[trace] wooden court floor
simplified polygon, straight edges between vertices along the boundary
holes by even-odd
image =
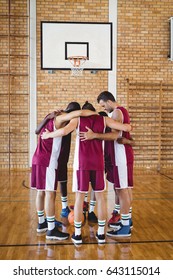
[[[37,226],[37,218],[35,208],[35,199],[36,191],[29,189],[30,181],[30,171],[15,172],[0,171],[0,260],[86,260],[173,260],[173,172],[165,173],[161,173],[135,170],[133,198],[133,227],[131,239],[115,239],[107,237],[105,245],[98,245],[95,236],[97,225],[89,224],[87,220],[82,229],[84,244],[79,247],[74,246],[71,239],[64,241],[46,241],[45,234],[41,235],[37,234],[36,230]],[[107,218],[109,218],[114,204],[114,193],[111,186],[107,186],[105,193],[105,198],[107,205]],[[60,220],[61,203],[59,190],[58,189],[56,201],[56,218]],[[69,205],[74,203],[74,195],[71,191],[71,174],[69,175],[68,194]],[[72,234],[74,230],[73,226],[69,225],[67,220],[63,220],[64,225],[62,230]]]

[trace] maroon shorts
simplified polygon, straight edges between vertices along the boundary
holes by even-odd
[[[51,191],[56,191],[57,189],[57,174],[56,170],[49,167],[42,166],[38,165],[32,165],[31,180],[31,188],[38,189],[36,190]]]
[[[104,172],[105,171],[91,170],[93,171],[87,170],[77,170],[75,176],[76,174],[76,181],[75,185],[77,186],[73,186],[73,190],[81,192],[88,192],[89,188],[89,184],[91,183],[92,189],[96,192],[102,191],[105,189]]]
[[[120,166],[114,166],[110,167],[108,171],[107,170],[107,175],[106,177],[109,182],[114,184],[114,188],[117,189],[129,188],[133,188],[133,164],[129,164],[125,166],[124,165]]]

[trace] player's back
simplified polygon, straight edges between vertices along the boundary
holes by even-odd
[[[103,170],[104,168],[104,160],[103,145],[103,141],[94,139],[95,140],[84,141],[80,141],[78,138],[79,144],[79,149],[78,153],[79,161],[79,169],[84,170]],[[105,129],[104,117],[97,115],[93,115],[89,117],[80,117],[79,121],[79,125],[78,128],[79,132],[83,132],[87,131],[87,127],[93,130],[94,132],[99,133],[104,133]]]

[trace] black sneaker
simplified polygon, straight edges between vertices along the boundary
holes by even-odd
[[[92,212],[88,212],[88,221],[95,223],[99,222],[98,221],[98,219],[93,211]]]
[[[47,231],[48,227],[47,221],[46,220],[42,223],[38,223],[37,231],[38,233],[42,233]]]
[[[48,230],[46,235],[46,239],[53,240],[53,239],[58,240],[64,240],[69,238],[69,235],[70,234],[59,231],[57,227],[56,227],[52,230]]]
[[[100,234],[96,233],[96,238],[98,241],[98,243],[103,243],[101,244],[105,243],[105,234]]]
[[[75,234],[74,232],[71,238],[71,240],[74,242],[72,243],[79,245],[77,244],[82,244],[82,235],[75,235]]]

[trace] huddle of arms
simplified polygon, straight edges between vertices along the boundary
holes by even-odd
[[[127,124],[123,124],[108,117],[105,117],[106,126],[107,126],[111,128],[115,130],[107,133],[97,133],[93,132],[90,128],[86,127],[87,131],[85,132],[80,132],[80,137],[81,141],[96,139],[101,140],[118,140],[116,141],[120,144],[128,144],[133,146],[134,145],[134,141],[132,138],[128,139],[123,137],[119,137],[119,132],[120,130],[124,131],[128,131],[127,132],[131,130],[131,125]]]
[[[67,125],[53,132],[50,132],[47,130],[41,135],[42,139],[45,139],[64,136],[73,131],[77,126],[77,118],[81,116],[86,117],[86,116],[90,116],[98,113],[88,110],[81,110],[77,111],[74,111],[70,113],[63,115],[57,117],[58,120],[63,122],[67,121],[71,121]],[[81,132],[80,134],[81,141],[94,139],[107,140],[114,140],[118,138],[118,131],[108,133],[100,134],[94,133],[91,129],[87,128],[89,130],[86,132]],[[106,126],[107,126],[113,129],[126,131],[130,131],[131,129],[131,125],[127,124],[123,124],[112,119],[108,117],[105,117]],[[124,139],[125,138],[121,138],[120,142],[124,145]],[[125,140],[129,141],[131,140],[127,139]],[[125,143],[125,144],[129,144],[127,143]]]
[[[59,137],[65,136],[66,135],[73,131],[77,126],[79,116],[80,117],[85,117],[93,115],[95,115],[98,113],[88,110],[79,110],[68,113],[60,115],[56,117],[55,122],[55,127],[58,128],[58,125],[61,124],[68,122],[69,122],[68,124],[52,132],[49,132],[46,128],[45,132],[42,133],[41,138],[44,139]]]

